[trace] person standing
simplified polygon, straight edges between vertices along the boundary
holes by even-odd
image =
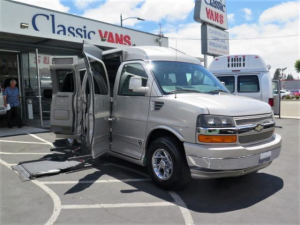
[[[11,109],[7,111],[6,116],[7,114],[7,123],[9,128],[12,128],[13,126],[13,119],[12,121],[13,116],[15,117],[18,127],[20,128],[22,127],[22,123],[19,113],[20,97],[18,88],[16,86],[17,82],[13,78],[10,82],[10,86],[6,88],[5,89],[3,94],[4,100],[4,105],[6,108],[8,103],[9,104]]]

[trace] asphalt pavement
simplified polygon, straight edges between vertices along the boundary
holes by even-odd
[[[293,118],[300,119],[300,100],[282,100],[281,103],[281,116],[287,118]]]
[[[44,133],[0,138],[0,172],[1,176],[0,195],[1,202],[0,209],[0,224],[7,224],[194,224],[299,224],[299,184],[300,120],[288,119],[277,119],[277,126],[283,126],[275,131],[284,137],[281,155],[268,167],[256,173],[237,178],[233,178],[206,180],[193,180],[185,189],[174,192],[165,191],[157,187],[150,180],[146,169],[119,159],[109,156],[104,156],[89,167],[79,171],[39,178],[33,181],[23,182],[18,178],[18,174],[11,170],[10,166],[26,160],[38,159],[52,153],[48,152],[53,143],[57,146],[63,145],[63,140],[57,140],[52,133]]]

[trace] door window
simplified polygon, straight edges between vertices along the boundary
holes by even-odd
[[[133,93],[133,92],[129,90],[129,82],[131,77],[137,76],[142,77],[142,86],[146,88],[148,77],[142,65],[138,63],[131,63],[133,64],[128,64],[124,65],[120,79],[119,86],[118,94],[120,95],[127,96],[144,96],[144,94],[137,93]],[[170,82],[172,82],[172,78],[174,79],[174,77],[170,78]]]
[[[94,90],[95,94],[100,95],[107,95],[107,88],[105,88],[101,89],[101,84],[103,84],[101,76],[96,72],[94,73],[93,74]],[[82,84],[84,77],[86,73],[86,70],[81,70],[80,72],[80,76],[81,84]],[[88,94],[90,93],[89,86],[89,81],[87,81],[86,90],[86,94]]]
[[[248,75],[246,76],[238,76],[238,92],[242,93],[253,92],[259,92],[260,90],[259,85],[259,81],[257,76],[255,75]]]
[[[74,76],[74,72],[71,70],[57,70],[56,73],[57,71],[58,84],[59,92],[74,92],[75,88]]]
[[[101,63],[97,61],[94,61],[90,63],[92,68],[94,82],[95,94],[106,95],[108,95],[108,83],[105,71],[102,64]],[[96,91],[97,89],[97,93]]]
[[[222,82],[224,82],[227,89],[232,93],[236,92],[235,91],[235,77],[233,76],[221,76],[217,78]]]

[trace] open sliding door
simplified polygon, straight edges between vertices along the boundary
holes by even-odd
[[[80,96],[80,87],[79,74],[76,63],[77,63],[77,57],[76,56],[72,57],[52,57],[52,64],[50,70],[52,81],[52,95],[51,110],[50,127],[53,132],[61,134],[75,135],[78,134],[78,107],[80,107],[78,104],[78,100]],[[71,63],[65,63],[67,59]]]
[[[83,95],[86,102],[87,102],[85,112],[85,137],[86,145],[90,147],[93,158],[97,158],[107,152],[110,148],[110,124],[109,120],[111,112],[110,111],[110,90],[108,77],[107,73],[106,68],[102,60],[102,50],[84,41],[83,48],[84,59],[86,65],[87,71],[83,80]]]

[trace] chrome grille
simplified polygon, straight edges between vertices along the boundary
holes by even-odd
[[[270,130],[272,131],[269,131],[261,133],[253,134],[251,135],[239,136],[239,143],[245,144],[246,143],[256,142],[264,140],[269,138],[272,137],[274,130]]]
[[[274,122],[272,114],[266,114],[262,115],[251,116],[241,117],[235,117],[234,119],[236,123],[236,124],[240,129],[238,137],[239,143],[244,144],[253,142],[257,142],[265,140],[271,138],[274,132]],[[262,124],[263,128],[264,129],[260,132],[255,129],[257,126],[261,126]]]
[[[268,115],[264,115],[255,117],[242,117],[234,118],[236,122],[236,123],[239,127],[240,125],[255,124],[259,124],[273,122],[273,118],[271,114],[266,114]]]

